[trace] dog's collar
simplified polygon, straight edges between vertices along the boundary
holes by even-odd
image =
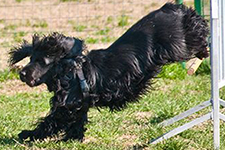
[[[67,48],[71,50],[70,51],[69,54],[64,58],[74,58],[74,57],[82,55],[83,46],[83,42],[81,40],[74,38],[70,40],[71,41],[67,43]]]

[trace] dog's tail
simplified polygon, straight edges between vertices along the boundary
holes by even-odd
[[[164,61],[163,64],[169,62],[184,61],[196,57],[200,58],[200,59],[208,57],[207,42],[207,37],[209,33],[207,22],[204,18],[197,14],[196,11],[183,5],[178,5],[170,3],[166,3],[160,10],[159,13],[160,15],[156,16],[156,23],[155,28],[157,29],[155,34],[158,45],[155,45],[157,49],[162,49],[157,52],[160,59]]]

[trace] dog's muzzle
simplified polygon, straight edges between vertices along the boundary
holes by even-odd
[[[32,78],[27,71],[23,70],[21,71],[19,72],[21,73],[19,73],[21,81],[26,83],[27,84],[31,87],[33,87],[37,85],[39,83],[40,79],[39,78],[37,79]]]

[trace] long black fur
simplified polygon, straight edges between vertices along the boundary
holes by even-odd
[[[24,130],[19,134],[19,138],[23,140],[29,138],[30,140],[41,139],[57,134],[61,132],[65,134],[63,140],[74,139],[82,140],[84,136],[84,126],[87,121],[87,112],[90,107],[108,107],[112,110],[120,110],[125,107],[128,102],[137,101],[139,96],[152,84],[151,79],[155,77],[160,71],[163,65],[170,63],[188,60],[195,57],[202,58],[208,57],[206,38],[208,34],[207,22],[192,9],[182,5],[176,5],[171,3],[167,3],[161,8],[147,15],[135,24],[124,34],[110,46],[106,49],[93,50],[88,55],[82,55],[82,51],[85,47],[83,41],[57,33],[50,34],[49,36],[45,36],[40,39],[36,34],[33,38],[33,44],[23,43],[22,46],[14,49],[10,52],[11,56],[11,66],[28,56],[32,57],[30,63],[25,66],[20,73],[22,81],[33,87],[43,83],[47,85],[49,91],[53,91],[54,95],[51,99],[51,109],[49,113],[39,124],[34,130]],[[87,102],[84,99],[79,80],[76,74],[76,68],[74,65],[74,61],[82,67],[85,77],[90,88],[90,96]]]

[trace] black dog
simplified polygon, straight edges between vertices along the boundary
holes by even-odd
[[[122,36],[107,49],[94,50],[85,56],[82,52],[85,46],[81,40],[56,33],[46,36],[41,39],[36,35],[33,38],[33,44],[24,43],[21,47],[13,49],[10,53],[11,57],[10,61],[11,65],[16,63],[26,57],[30,56],[30,63],[25,66],[20,73],[21,80],[32,87],[44,83],[46,84],[49,90],[54,92],[54,96],[51,99],[51,108],[50,112],[39,124],[34,130],[24,130],[19,134],[19,138],[23,140],[29,138],[30,140],[39,139],[43,139],[49,136],[55,135],[60,132],[64,133],[63,140],[74,139],[83,140],[85,130],[84,126],[87,121],[87,113],[90,107],[108,107],[112,110],[121,110],[128,102],[137,101],[138,97],[151,85],[151,79],[155,77],[160,71],[164,64],[188,60],[194,57],[203,58],[208,57],[206,37],[207,39],[208,29],[206,21],[193,10],[182,5],[178,5],[167,3],[161,8],[149,14],[143,18],[134,25]]]

